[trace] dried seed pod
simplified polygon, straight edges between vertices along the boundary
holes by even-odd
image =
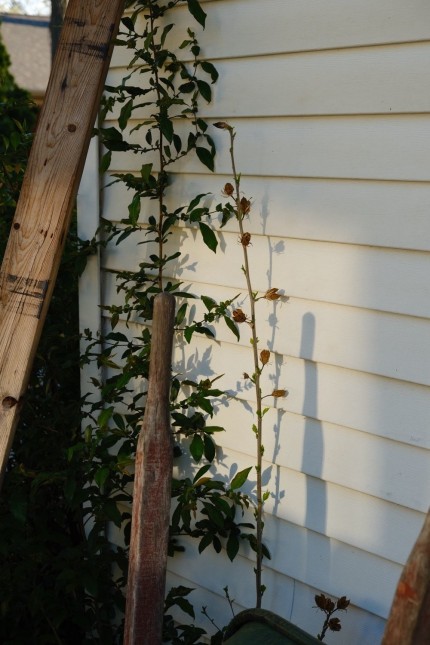
[[[282,398],[286,396],[287,396],[288,393],[287,390],[281,389],[276,389],[272,392],[272,396],[276,398]]]
[[[345,597],[347,596],[343,596],[339,598],[337,602],[337,609],[342,610],[346,610],[350,603],[350,600]]]
[[[246,315],[241,309],[237,309],[232,311],[233,320],[237,323],[241,323],[246,322],[247,318],[246,319]]]
[[[245,247],[249,246],[249,245],[251,242],[251,234],[247,232],[245,232],[240,238],[240,243]]]
[[[231,129],[231,125],[230,127],[226,122],[217,122],[213,124],[214,126],[215,127],[219,129]]]
[[[336,617],[329,619],[329,621],[328,626],[331,631],[337,632],[341,630],[341,626],[340,619]]]
[[[327,599],[325,595],[321,593],[321,594],[315,596],[315,600],[316,606],[320,609],[324,611],[326,610],[326,603]]]
[[[271,288],[267,290],[264,296],[264,298],[271,301],[279,299],[281,296],[280,292],[279,294],[277,288]]]
[[[223,190],[222,193],[224,196],[229,197],[233,195],[234,191],[234,186],[229,182],[228,181],[225,185]]]
[[[249,214],[251,207],[251,202],[243,196],[240,201],[240,209],[242,216]]]
[[[262,364],[262,365],[266,365],[268,363],[270,356],[270,351],[266,349],[267,350],[262,350],[260,353],[260,360]]]

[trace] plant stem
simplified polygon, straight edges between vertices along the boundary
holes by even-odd
[[[257,411],[256,436],[257,443],[256,490],[257,503],[255,511],[256,525],[256,565],[255,569],[256,583],[256,607],[260,609],[263,592],[262,583],[262,562],[263,556],[262,549],[263,527],[263,513],[262,468],[263,445],[262,440],[262,397],[260,381],[261,371],[259,364],[258,339],[256,326],[255,299],[252,286],[247,245],[242,243],[244,263],[244,271],[250,303],[251,319],[251,327],[254,368],[253,381],[255,386]],[[230,139],[230,154],[235,187],[235,198],[238,222],[241,240],[243,240],[244,232],[243,221],[245,214],[241,205],[240,190],[240,177],[237,173],[234,154],[234,143],[235,133],[233,128],[228,128]]]

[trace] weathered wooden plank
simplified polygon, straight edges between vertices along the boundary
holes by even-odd
[[[173,457],[173,445],[170,427],[170,413],[169,402],[175,299],[171,294],[163,293],[157,295],[154,301],[154,314],[152,332],[148,394],[142,428],[140,432],[136,454],[133,500],[132,531],[130,545],[124,644],[129,645],[157,645],[162,643],[162,630],[171,497],[171,484]]]
[[[200,113],[204,118],[261,117],[275,116],[365,114],[386,114],[427,112],[430,108],[430,89],[426,82],[430,56],[430,42],[425,43],[369,47],[353,49],[273,55],[269,57],[243,58],[217,62],[217,69],[220,76],[213,88],[213,100],[209,105],[202,103]],[[124,67],[112,70],[108,77],[108,85],[119,85],[129,71]],[[152,110],[148,107],[134,111],[134,118],[142,120],[150,116]],[[237,96],[246,97],[250,94],[250,78],[254,87],[258,87],[258,92],[252,92],[252,100],[237,100]],[[117,118],[121,106],[112,114]]]
[[[55,281],[63,245],[93,126],[112,51],[111,41],[116,32],[123,9],[123,0],[70,0],[65,18],[65,22],[35,137],[0,274],[0,428],[0,468],[4,470],[27,381]]]
[[[400,643],[407,645],[425,645],[429,642],[430,622],[430,511],[426,517],[423,526],[403,571],[397,588],[382,642],[382,645],[396,645]]]

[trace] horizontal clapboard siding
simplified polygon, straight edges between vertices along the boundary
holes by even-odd
[[[297,54],[278,54],[270,57],[271,75],[267,74],[268,59],[251,57],[218,62],[216,66],[220,77],[214,88],[213,102],[202,106],[202,115],[209,118],[234,117],[316,115],[427,112],[430,106],[430,89],[427,80],[430,57],[430,42],[398,46],[372,47]],[[126,74],[126,68],[119,68],[109,73],[108,85],[119,85]],[[134,114],[136,118],[147,118],[152,111],[139,109]],[[252,86],[258,87],[258,92],[252,94],[252,100],[248,100]],[[277,81],[276,92],[273,86],[274,77]],[[241,97],[232,103],[232,97]]]
[[[429,251],[430,245],[430,184],[425,182],[358,181],[354,180],[291,178],[264,178],[243,176],[243,187],[252,197],[252,215],[246,222],[247,229],[253,234],[277,235],[281,229],[288,238]],[[212,207],[221,201],[221,190],[225,183],[231,180],[231,174],[217,175],[199,174],[177,174],[174,179],[174,189],[167,199],[167,205],[174,209],[179,204],[187,204],[196,194],[211,193],[204,202]],[[113,221],[120,221],[125,215],[131,195],[122,185],[117,184],[104,190],[104,217]],[[142,206],[145,215],[154,211],[154,202],[148,202]],[[227,225],[226,230],[237,228],[235,222]]]
[[[251,253],[257,266],[265,266],[271,275],[269,280],[266,271],[255,273],[254,288],[265,293],[271,282],[291,298],[301,298],[426,318],[430,318],[430,257],[428,253],[387,250],[382,252],[377,248],[275,237],[253,237]],[[233,290],[244,290],[238,234],[227,232],[223,233],[218,255],[207,252],[197,230],[178,229],[174,237],[170,240],[167,253],[179,244],[183,255],[173,266],[177,275],[184,281],[211,284],[216,274],[220,284],[229,285]],[[104,257],[105,266],[114,270],[133,269],[150,253],[146,245],[136,245],[136,241],[145,240],[144,232],[132,241],[129,237],[121,247],[110,245]],[[191,258],[205,256],[204,262],[198,262]]]
[[[417,181],[428,181],[430,177],[430,114],[419,115],[314,117],[279,117],[268,120],[264,119],[233,118],[228,121],[238,132],[236,152],[243,174],[261,176],[322,177],[333,178]],[[228,151],[228,137],[224,132],[211,130],[218,152],[216,163],[216,173],[230,174],[230,165]],[[112,169],[119,171],[131,171],[139,168],[139,163],[134,155],[126,153],[114,153]],[[180,172],[204,173],[205,169],[193,155],[180,163]],[[144,128],[132,134],[131,141],[138,142],[144,141]],[[177,129],[178,133],[187,132],[184,124],[178,122]],[[156,154],[148,156],[147,161],[157,164]],[[137,123],[131,122],[131,128]]]
[[[430,87],[427,79],[430,60],[430,6],[427,0],[358,0],[352,4],[339,0],[217,0],[202,3],[208,14],[206,31],[196,28],[204,56],[215,63],[220,73],[211,104],[201,107],[217,145],[216,174],[211,174],[192,157],[176,165],[167,207],[186,205],[197,193],[212,193],[204,199],[209,206],[219,203],[223,186],[231,177],[227,135],[211,127],[216,120],[226,120],[237,128],[236,151],[243,189],[253,202],[247,228],[252,234],[251,257],[254,287],[262,292],[276,285],[286,297],[277,303],[261,302],[258,335],[272,351],[270,369],[263,379],[264,392],[286,387],[289,396],[270,402],[265,435],[265,485],[280,496],[267,500],[266,539],[273,555],[265,574],[265,605],[315,634],[321,629],[320,615],[313,609],[315,593],[348,594],[353,604],[343,620],[342,634],[326,640],[354,645],[376,645],[380,641],[398,576],[421,526],[430,488],[430,252]],[[255,396],[241,374],[251,370],[247,331],[237,343],[224,324],[217,327],[217,342],[198,337],[189,345],[178,343],[174,357],[174,370],[195,378],[225,374],[219,383],[238,399],[218,404],[216,420],[228,430],[218,435],[217,471],[226,477],[253,463],[254,438],[250,429]],[[234,221],[219,232],[218,255],[208,252],[196,231],[177,228],[168,244],[183,255],[170,270],[186,290],[224,300],[240,293],[239,304],[246,309],[240,247]],[[184,554],[169,561],[169,582],[204,588],[193,600],[210,606],[218,624],[229,615],[222,589],[227,584],[239,610],[254,603],[252,557],[244,547],[234,565],[207,549],[201,559],[191,543]],[[149,252],[143,233],[102,251],[102,304],[119,303],[112,271],[137,268]],[[132,195],[117,185],[103,188],[102,216],[116,223],[125,217]],[[153,160],[115,152],[110,172],[138,172],[141,164]],[[108,83],[116,85],[127,72],[129,52],[119,46],[114,53]],[[186,6],[174,8],[170,21],[180,29],[167,45],[178,49],[190,21]],[[117,326],[131,335],[139,334],[139,320]],[[142,204],[142,221],[154,211],[154,201]],[[136,111],[131,127],[148,113]],[[135,142],[143,141],[144,128],[133,135]],[[115,125],[116,112],[109,115],[106,126]],[[193,313],[198,316],[202,305],[195,301]],[[178,122],[177,130],[185,133],[187,126]],[[87,279],[84,300],[89,301]]]
[[[342,0],[294,0],[265,0],[264,4],[257,0],[215,0],[203,4],[208,15],[206,31],[202,31],[197,25],[193,27],[204,49],[204,56],[211,60],[249,56],[264,56],[277,53],[357,47],[372,45],[425,41],[429,38],[427,26],[430,20],[430,9],[425,0],[412,0],[406,4],[400,0],[381,0],[377,3],[370,0],[358,0],[353,3],[346,3]],[[190,24],[188,12],[184,7],[178,7],[171,15],[169,22],[174,22],[181,35],[175,39],[178,47]],[[116,48],[112,63],[113,67],[128,65],[129,57],[123,48]]]
[[[269,579],[274,592],[271,599],[273,603],[273,610],[285,617],[294,623],[304,625],[308,632],[315,635],[320,632],[322,624],[321,615],[315,608],[315,595],[321,592],[295,580],[293,582],[293,593],[288,593],[289,586],[287,577],[278,573]],[[372,645],[380,640],[384,626],[384,622],[381,618],[359,609],[355,606],[350,606],[342,622],[342,640],[349,645]],[[168,587],[180,585],[197,588],[189,598],[196,603],[197,607],[204,606],[210,608],[210,613],[217,625],[225,625],[227,601],[224,597],[220,597],[218,588],[215,592],[207,590],[198,582],[192,579],[184,577],[186,572],[181,576],[169,571],[167,583]],[[236,615],[244,608],[236,601],[232,604]],[[183,621],[183,615],[178,612],[177,617],[179,621]],[[204,627],[210,631],[210,626],[206,622]],[[336,642],[329,637],[328,642]],[[210,560],[206,566],[210,569]]]
[[[289,394],[287,398],[277,402],[282,409],[297,415],[303,415],[309,418],[311,424],[315,420],[360,431],[420,448],[430,449],[430,436],[428,430],[428,421],[430,413],[430,401],[427,387],[376,376],[371,374],[291,357],[277,357],[276,365],[280,362],[277,385],[287,387]],[[240,394],[240,398],[246,401],[254,401],[248,389],[243,390],[242,371],[246,368],[241,366],[241,371],[232,371],[230,377],[223,379],[223,387]],[[245,348],[229,345],[226,353],[236,352],[237,361],[239,353],[243,356],[247,367],[249,362]],[[210,348],[209,356],[219,356],[217,344]],[[205,376],[214,376],[215,368],[206,366]],[[182,368],[186,368],[191,373],[193,366],[192,360],[188,360]],[[199,346],[199,355],[204,355],[206,347],[196,340]],[[219,373],[225,373],[225,365],[220,356]],[[204,366],[199,361],[199,365],[202,370]],[[139,333],[136,327],[134,336]],[[194,370],[191,375],[197,376]]]

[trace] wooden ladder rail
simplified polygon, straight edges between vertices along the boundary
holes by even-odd
[[[113,42],[123,10],[124,0],[69,0],[67,11],[44,102],[39,119],[0,274],[0,481],[4,474],[32,364],[56,278],[67,231],[113,49]]]

